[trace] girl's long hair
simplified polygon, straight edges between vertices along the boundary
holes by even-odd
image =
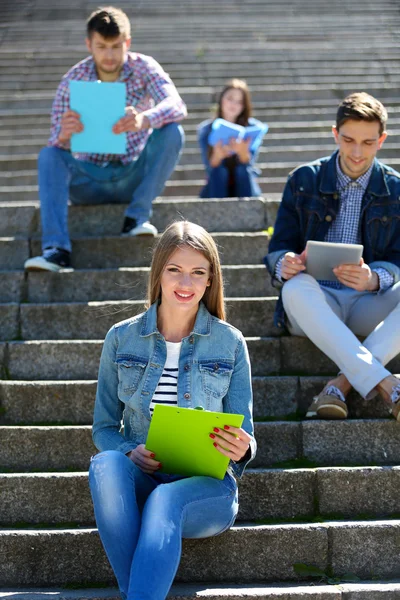
[[[243,109],[237,118],[236,123],[243,126],[247,126],[252,113],[252,107],[249,89],[246,82],[242,80],[234,78],[226,83],[219,97],[217,109],[217,118],[223,118],[221,109],[222,103],[222,98],[226,92],[232,89],[237,89],[242,91],[243,97]]]
[[[218,251],[212,236],[202,227],[189,221],[178,221],[173,223],[165,230],[154,249],[148,285],[147,308],[155,302],[161,300],[161,278],[165,267],[173,253],[179,248],[187,246],[201,253],[210,262],[210,284],[206,289],[202,300],[210,313],[220,319],[225,320],[225,308],[222,273]]]

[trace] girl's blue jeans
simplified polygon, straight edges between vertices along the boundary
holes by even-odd
[[[203,538],[213,536],[223,532],[233,524],[238,510],[237,487],[235,479],[228,473],[223,480],[203,476],[183,477],[158,473],[147,475],[142,471],[123,453],[116,451],[105,451],[93,457],[90,465],[89,480],[98,530],[107,555],[116,577],[122,597],[131,600],[165,600],[179,565],[181,554],[182,538]]]
[[[71,251],[71,245],[68,233],[68,199],[74,204],[91,204],[124,203],[128,204],[125,214],[141,224],[150,218],[153,200],[162,193],[166,182],[172,173],[179,159],[184,140],[184,133],[182,127],[174,122],[159,129],[155,129],[150,136],[145,147],[137,160],[125,165],[119,162],[110,163],[104,167],[88,162],[78,160],[68,151],[55,147],[46,147],[41,150],[38,161],[38,177],[42,227],[42,248],[56,247]]]

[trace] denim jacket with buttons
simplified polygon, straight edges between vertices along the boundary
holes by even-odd
[[[300,254],[304,249],[308,240],[323,241],[329,228],[339,211],[339,196],[336,190],[336,151],[332,156],[323,158],[309,164],[298,167],[289,176],[278,212],[273,236],[269,245],[269,251],[264,261],[272,277],[273,285],[279,288],[282,284],[274,277],[276,264],[281,256],[289,251]],[[362,201],[360,220],[361,242],[364,246],[363,259],[372,268],[383,267],[394,277],[394,284],[400,280],[400,174],[375,158],[369,183]],[[285,317],[281,296],[276,307],[274,323],[281,328],[285,328]]]
[[[144,313],[114,325],[106,336],[101,357],[94,414],[93,439],[96,446],[100,451],[117,450],[126,454],[140,444],[145,444],[150,422],[150,403],[162,373],[166,358],[166,341],[157,328],[157,302]],[[247,345],[240,331],[210,314],[204,305],[200,303],[193,331],[182,340],[179,362],[178,389],[178,406],[189,408],[201,407],[207,410],[243,414],[244,420],[242,427],[252,438],[249,451],[241,461],[230,465],[236,475],[240,477],[246,465],[255,456],[256,444],[253,434],[251,373]]]

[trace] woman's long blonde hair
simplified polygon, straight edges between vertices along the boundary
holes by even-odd
[[[172,254],[179,248],[187,246],[201,253],[210,262],[210,284],[206,289],[202,300],[210,313],[218,318],[225,320],[225,308],[222,273],[218,251],[212,236],[202,227],[189,221],[177,221],[168,226],[162,235],[154,249],[148,285],[147,308],[155,302],[161,300],[161,278],[165,267]]]

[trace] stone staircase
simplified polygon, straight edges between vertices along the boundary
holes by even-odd
[[[251,353],[258,456],[240,482],[241,504],[237,524],[223,536],[200,541],[185,540],[181,565],[170,598],[317,600],[399,600],[400,596],[400,429],[377,400],[368,404],[353,395],[350,420],[344,422],[302,421],[308,403],[336,367],[307,340],[280,336],[271,323],[276,296],[261,262],[268,245],[267,228],[273,225],[286,174],[298,164],[330,153],[334,147],[329,131],[338,101],[349,91],[366,90],[383,100],[389,110],[390,136],[381,153],[384,161],[400,170],[399,7],[394,0],[356,4],[343,0],[288,0],[283,4],[275,0],[218,0],[155,0],[122,2],[118,3],[132,19],[134,48],[157,58],[172,76],[190,109],[184,125],[187,139],[182,159],[162,198],[155,201],[153,222],[161,232],[172,219],[183,217],[205,226],[213,235],[221,251],[226,288],[229,321],[244,331]],[[4,7],[0,40],[0,598],[28,600],[51,597],[79,600],[111,600],[119,596],[97,534],[87,483],[88,460],[94,452],[90,432],[99,358],[105,333],[112,324],[142,310],[152,242],[119,237],[122,206],[72,207],[70,213],[74,269],[61,274],[23,273],[24,260],[40,252],[40,223],[35,170],[38,149],[47,142],[51,101],[60,78],[69,67],[86,55],[83,43],[84,20],[95,4],[81,1],[18,0]],[[270,129],[260,154],[262,198],[199,201],[196,197],[204,179],[196,138],[196,124],[209,116],[215,93],[229,76],[245,77],[251,86],[256,117],[269,122]],[[400,374],[399,356],[389,366]]]

